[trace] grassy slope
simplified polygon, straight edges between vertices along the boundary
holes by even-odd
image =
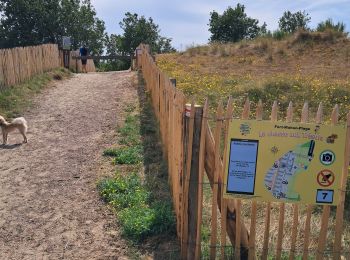
[[[219,100],[232,95],[235,102],[235,116],[240,116],[241,109],[247,96],[253,101],[252,105],[254,110],[254,105],[260,98],[264,103],[264,119],[268,119],[271,106],[274,100],[278,100],[280,108],[279,117],[284,118],[289,101],[293,101],[296,107],[295,120],[300,120],[300,113],[304,101],[308,101],[310,106],[310,119],[314,118],[319,102],[323,102],[325,115],[324,120],[328,121],[332,108],[336,104],[340,105],[340,120],[344,120],[346,114],[350,109],[350,40],[345,38],[336,38],[331,34],[315,34],[307,35],[299,34],[281,41],[263,38],[248,42],[242,42],[234,44],[217,44],[194,47],[180,53],[157,55],[157,63],[169,76],[177,79],[177,87],[181,89],[189,96],[195,97],[198,102],[202,102],[207,96],[211,104],[211,112],[213,113]],[[311,248],[316,248],[317,244],[319,225],[322,209],[316,206],[313,213],[311,241]],[[271,224],[270,233],[271,245],[271,252],[275,251],[278,226],[278,204],[272,208],[272,213],[275,219]],[[285,229],[286,235],[283,241],[283,248],[291,247],[289,238],[293,216],[291,205],[286,205]],[[264,215],[259,214],[257,221],[257,245],[262,246],[264,223]],[[250,226],[250,203],[244,203],[242,214],[245,216],[246,226]],[[304,217],[300,218],[300,227],[304,227],[306,206],[300,206],[300,214]],[[345,245],[349,246],[350,240],[350,229],[345,223]],[[302,229],[299,231],[297,249],[302,249],[303,234]],[[350,200],[347,198],[345,221],[350,215]],[[330,232],[328,240],[328,247],[333,240],[334,233]],[[259,202],[258,212],[264,212],[265,206]],[[328,226],[334,225],[334,210]],[[204,228],[210,224],[210,220],[203,224]]]
[[[202,101],[208,96],[213,108],[218,100],[232,95],[235,99],[236,111],[238,116],[246,95],[255,103],[261,98],[265,105],[266,119],[273,100],[279,100],[280,110],[284,112],[290,100],[296,104],[298,116],[304,100],[310,103],[311,110],[314,114],[320,101],[325,105],[324,113],[328,116],[332,107],[337,103],[341,105],[341,118],[345,117],[345,111],[349,109],[350,87],[350,40],[343,38],[326,37],[319,39],[311,40],[299,35],[280,41],[262,38],[254,41],[222,45],[218,44],[194,47],[182,53],[160,55],[156,57],[159,66],[171,76],[176,78],[178,87],[184,90],[186,94],[195,96],[198,101]]]
[[[0,115],[7,117],[14,117],[18,116],[26,109],[31,105],[32,98],[43,89],[50,85],[49,83],[53,80],[60,80],[70,76],[70,72],[63,68],[58,68],[58,69],[35,76],[31,79],[23,83],[10,87],[0,90]]]

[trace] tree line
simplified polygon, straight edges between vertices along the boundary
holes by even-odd
[[[35,45],[45,43],[56,43],[60,45],[62,41],[62,36],[71,36],[73,49],[77,49],[83,44],[87,45],[91,54],[97,55],[106,52],[110,54],[132,54],[137,46],[142,42],[150,45],[153,52],[161,53],[176,51],[171,43],[172,39],[161,35],[159,27],[151,17],[147,18],[134,13],[127,12],[119,24],[124,33],[107,35],[104,21],[98,18],[90,0],[0,0],[0,48]],[[211,12],[208,26],[211,34],[209,42],[235,42],[245,39],[253,39],[260,36],[271,36],[277,38],[290,34],[300,29],[311,30],[308,26],[311,20],[309,14],[304,11],[291,12],[286,10],[278,21],[279,26],[278,30],[272,32],[268,30],[265,21],[260,27],[259,20],[247,16],[244,5],[238,3],[235,8],[229,7],[221,14],[215,11]],[[345,34],[345,23],[334,23],[330,18],[318,24],[316,31],[334,30]]]
[[[77,49],[83,45],[87,45],[90,53],[96,55],[101,54],[106,50],[108,54],[131,54],[141,42],[150,44],[154,52],[165,52],[176,51],[171,45],[171,39],[160,35],[160,30],[158,25],[154,23],[153,18],[146,18],[137,14],[126,13],[124,18],[119,24],[124,31],[123,35],[107,34],[104,21],[98,18],[90,0],[0,0],[0,49],[24,46],[36,45],[46,43],[56,43],[61,45],[63,36],[69,36],[72,40],[72,48]]]
[[[267,25],[264,21],[263,26],[259,26],[259,20],[247,16],[244,5],[238,3],[235,8],[229,7],[220,15],[215,11],[210,13],[209,28],[211,35],[209,42],[236,42],[245,39],[253,39],[260,36],[270,36],[278,39],[295,32],[298,30],[313,31],[308,25],[312,19],[306,11],[298,11],[294,13],[289,11],[285,11],[278,21],[279,28],[275,31],[272,32],[267,29]],[[328,19],[319,23],[314,31],[323,32],[329,30],[335,31],[347,35],[345,31],[345,24],[342,22],[334,23],[330,17]]]

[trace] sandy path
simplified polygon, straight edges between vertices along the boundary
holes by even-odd
[[[79,74],[70,79],[59,82],[53,87],[46,90],[36,100],[36,107],[24,114],[29,124],[28,144],[19,146],[0,147],[0,259],[118,259],[126,254],[125,244],[116,235],[115,218],[100,201],[95,186],[98,168],[98,161],[102,151],[112,140],[118,115],[122,110],[123,101],[137,99],[136,89],[132,87],[133,72],[103,73]],[[21,136],[16,134],[9,134],[9,143],[13,144],[22,141]]]

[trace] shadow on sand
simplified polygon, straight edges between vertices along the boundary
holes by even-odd
[[[18,143],[16,144],[6,145],[2,144],[0,145],[0,149],[2,149],[9,150],[14,149],[18,147],[22,146],[22,143]]]

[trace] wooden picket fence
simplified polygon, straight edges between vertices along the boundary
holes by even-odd
[[[190,105],[186,105],[186,98],[182,91],[178,90],[172,80],[157,67],[147,45],[139,45],[141,50],[137,56],[137,65],[142,72],[146,85],[146,90],[150,95],[154,110],[159,123],[164,153],[168,163],[169,181],[171,188],[177,223],[177,234],[181,244],[181,259],[219,258],[224,259],[291,259],[350,259],[350,237],[345,237],[345,228],[350,233],[349,227],[343,225],[347,173],[348,173],[350,141],[349,131],[350,125],[350,114],[347,115],[347,141],[345,155],[346,160],[344,164],[341,183],[341,200],[338,206],[319,206],[250,201],[237,199],[233,200],[223,198],[223,175],[225,162],[221,159],[226,157],[220,146],[222,139],[226,145],[229,119],[233,116],[233,100],[229,98],[226,109],[221,102],[218,107],[216,115],[212,119],[208,114],[208,101],[202,106],[198,106],[192,101]],[[202,222],[205,208],[203,208],[203,190],[207,183],[210,188],[211,199],[210,222],[210,240],[206,253],[201,238]],[[309,121],[309,109],[306,102],[302,110],[301,122],[305,123]],[[332,109],[331,124],[338,124],[339,109],[337,105]],[[250,115],[250,103],[248,99],[244,106],[241,118],[248,119]],[[263,106],[261,100],[257,105],[255,116],[257,120],[262,120]],[[271,121],[277,121],[278,107],[274,101],[270,117]],[[291,102],[287,111],[286,122],[293,122],[293,106]],[[320,104],[315,119],[316,123],[321,123],[323,117],[322,104]],[[213,134],[207,120],[213,120],[215,126]],[[317,219],[313,213],[322,210],[322,215]]]
[[[20,47],[9,49],[0,49],[0,88],[2,88],[14,85],[20,83],[29,79],[33,76],[44,72],[60,66],[58,47],[56,44],[44,44],[44,45],[25,47]]]

